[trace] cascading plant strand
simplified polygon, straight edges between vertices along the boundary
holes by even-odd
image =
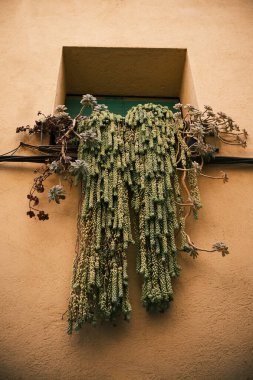
[[[132,143],[135,147],[129,151],[134,152],[134,157],[129,156],[133,167],[133,177],[131,189],[133,193],[132,204],[135,211],[138,225],[139,235],[137,258],[137,270],[143,277],[142,300],[147,310],[164,311],[168,308],[170,302],[173,298],[172,286],[171,282],[172,278],[179,275],[180,269],[177,260],[176,235],[180,226],[181,235],[184,235],[184,225],[179,221],[182,217],[179,206],[182,202],[182,197],[177,170],[177,153],[174,148],[177,143],[180,148],[179,153],[182,167],[187,167],[188,146],[177,138],[178,131],[181,127],[180,123],[175,123],[172,112],[167,107],[153,104],[146,104],[133,107],[126,116],[126,123],[133,133],[134,137]]]
[[[128,191],[126,187],[127,172],[129,164],[125,163],[125,146],[124,135],[125,127],[122,118],[106,111],[100,110],[90,117],[89,122],[79,126],[80,133],[84,133],[86,129],[93,130],[98,137],[99,144],[90,146],[81,142],[79,146],[79,159],[85,159],[88,167],[88,172],[83,185],[83,198],[81,210],[81,225],[86,227],[78,232],[85,235],[79,248],[79,256],[74,269],[71,295],[69,305],[69,333],[82,327],[84,322],[90,322],[95,325],[98,320],[114,320],[121,313],[126,320],[130,318],[131,307],[128,296],[128,282],[126,252],[129,244],[132,240],[130,216],[128,204]]]

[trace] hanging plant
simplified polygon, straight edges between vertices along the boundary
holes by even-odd
[[[126,116],[126,123],[133,132],[133,143],[134,149],[131,150],[130,161],[132,165],[133,179],[131,188],[133,192],[132,205],[135,212],[138,226],[138,233],[137,272],[143,276],[142,299],[144,306],[149,310],[162,311],[166,310],[173,295],[171,278],[179,275],[180,269],[177,260],[176,234],[180,231],[181,239],[181,246],[184,247],[186,240],[184,217],[183,199],[176,166],[180,163],[183,168],[192,167],[189,148],[180,135],[181,124],[174,121],[173,114],[168,108],[151,104],[140,105],[131,109]],[[197,182],[195,182],[190,195],[194,198],[195,211],[201,206],[198,192]],[[196,175],[193,170],[192,184]],[[177,153],[175,149],[176,143],[178,147]]]
[[[124,139],[125,126],[121,118],[106,111],[102,111],[92,115],[87,123],[80,123],[79,132],[84,134],[87,129],[91,129],[95,132],[99,142],[96,146],[91,145],[81,142],[79,146],[79,159],[86,160],[88,166],[87,175],[82,185],[82,196],[79,233],[80,238],[78,254],[74,266],[72,285],[69,308],[69,334],[74,326],[75,331],[88,321],[94,324],[100,319],[105,320],[114,320],[116,316],[122,313],[125,319],[129,319],[131,308],[128,296],[128,280],[126,251],[130,242],[132,242],[128,192],[127,185],[130,179],[128,167],[131,163],[126,161],[126,147],[127,143]]]
[[[139,105],[130,109],[125,118],[110,113],[104,105],[98,105],[96,99],[89,94],[83,96],[81,101],[82,107],[80,113],[72,120],[64,106],[57,107],[55,115],[43,116],[32,129],[28,126],[18,128],[17,132],[26,131],[40,134],[44,131],[55,134],[58,146],[49,149],[40,147],[42,151],[53,154],[39,172],[28,195],[29,203],[28,216],[44,220],[48,219],[48,214],[38,209],[39,199],[38,195],[44,191],[43,181],[53,174],[60,174],[70,182],[81,182],[81,203],[78,220],[77,254],[74,262],[72,282],[68,313],[69,332],[80,329],[85,322],[114,321],[121,313],[127,321],[130,316],[131,308],[128,295],[127,248],[133,242],[130,217],[130,204],[134,212],[134,238],[137,249],[136,265],[137,271],[142,277],[142,301],[147,310],[164,312],[173,298],[172,279],[180,274],[180,267],[177,262],[177,251],[185,251],[195,259],[199,251],[213,252],[218,250],[224,257],[228,252],[228,247],[222,242],[214,243],[211,249],[201,249],[193,244],[186,230],[186,220],[191,213],[197,218],[201,203],[198,185],[198,176],[220,179],[225,183],[228,179],[226,173],[221,172],[221,176],[211,177],[203,173],[204,162],[214,155],[216,149],[206,141],[206,137],[211,136],[227,144],[246,146],[247,134],[245,130],[241,132],[233,120],[222,112],[215,114],[210,106],[205,106],[203,113],[190,105],[177,104],[174,108],[179,112],[173,113],[165,106],[151,104]],[[59,203],[66,198],[62,185],[56,185],[48,191],[49,200]],[[90,117],[81,116],[85,107],[91,107],[93,112]]]

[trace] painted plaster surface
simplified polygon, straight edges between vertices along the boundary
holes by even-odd
[[[131,323],[119,322],[117,326],[85,327],[82,332],[71,337],[66,335],[66,322],[60,318],[67,307],[74,254],[78,197],[78,189],[73,189],[62,206],[47,205],[51,219],[44,223],[26,219],[27,204],[25,200],[36,164],[0,164],[1,219],[0,312],[0,379],[75,380],[79,379],[100,380],[113,380],[222,379],[253,379],[253,334],[252,311],[253,259],[253,175],[251,167],[210,166],[205,170],[212,176],[220,170],[226,170],[231,180],[226,184],[201,179],[200,184],[204,206],[198,222],[189,221],[188,226],[194,242],[200,246],[208,246],[216,241],[226,241],[232,253],[225,259],[216,254],[201,254],[197,261],[181,254],[182,275],[174,284],[175,299],[168,313],[154,316],[148,315],[140,304],[140,282],[135,272],[135,252],[132,246],[129,252],[130,293],[133,310]],[[174,0],[146,1],[120,0],[66,1],[0,0],[0,74],[1,80],[0,103],[1,153],[17,146],[21,136],[15,134],[15,128],[23,124],[32,123],[38,110],[50,113],[54,104],[62,46],[158,47],[186,48],[192,77],[182,90],[182,96],[188,100],[192,95],[191,86],[195,88],[195,100],[199,106],[210,104],[230,115],[250,133],[248,150],[223,147],[220,153],[230,155],[253,156],[251,108],[253,103],[253,1],[228,1]]]

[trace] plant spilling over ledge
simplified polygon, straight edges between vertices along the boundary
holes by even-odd
[[[130,109],[125,118],[110,113],[106,106],[97,104],[96,98],[89,94],[82,97],[80,112],[73,120],[69,115],[65,106],[58,106],[54,115],[42,116],[32,128],[28,126],[18,128],[16,132],[27,131],[31,134],[46,132],[56,135],[58,147],[56,160],[50,160],[40,169],[28,196],[29,204],[28,216],[44,220],[48,219],[48,214],[38,208],[39,202],[38,194],[44,191],[43,181],[56,172],[70,182],[81,182],[81,204],[78,221],[77,254],[74,263],[72,284],[68,311],[69,333],[82,327],[85,322],[95,323],[100,320],[113,320],[121,314],[127,321],[130,316],[131,308],[128,291],[127,248],[133,241],[130,218],[130,205],[134,211],[134,238],[137,248],[137,271],[142,277],[142,301],[147,310],[164,312],[173,298],[172,279],[180,274],[180,268],[177,262],[177,251],[185,251],[195,258],[199,251],[221,252],[223,257],[230,252],[223,242],[214,243],[211,250],[201,249],[194,245],[185,229],[186,220],[191,213],[197,218],[201,203],[198,185],[198,176],[221,179],[224,183],[229,179],[223,171],[219,177],[209,177],[202,172],[204,161],[214,154],[215,148],[206,142],[206,136],[213,136],[227,144],[246,146],[247,132],[240,130],[233,120],[222,112],[215,114],[210,106],[205,106],[202,112],[190,105],[177,104],[174,108],[179,112],[173,113],[165,106],[151,104],[139,105]],[[59,203],[66,198],[62,185],[55,185],[48,192],[49,201]],[[91,117],[82,116],[83,111],[87,106],[92,108]],[[76,158],[68,152],[73,152],[73,147],[79,150]]]

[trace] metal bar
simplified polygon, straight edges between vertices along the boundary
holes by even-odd
[[[45,163],[47,159],[51,161],[57,159],[58,156],[51,155],[43,156],[18,156],[12,155],[14,156],[0,156],[0,162],[26,162],[41,163]]]
[[[249,157],[242,157],[224,156],[216,156],[212,158],[211,159],[211,160],[204,163],[209,164],[207,163],[214,164],[253,164],[253,158]]]
[[[45,163],[47,159],[48,160],[52,161],[58,158],[58,155],[52,155],[30,156],[23,156],[7,155],[5,156],[0,156],[0,162],[26,162]],[[209,164],[253,164],[253,158],[243,157],[234,157],[222,156],[218,156],[213,158],[206,162],[204,163]],[[76,158],[78,154],[68,152],[72,158]]]

